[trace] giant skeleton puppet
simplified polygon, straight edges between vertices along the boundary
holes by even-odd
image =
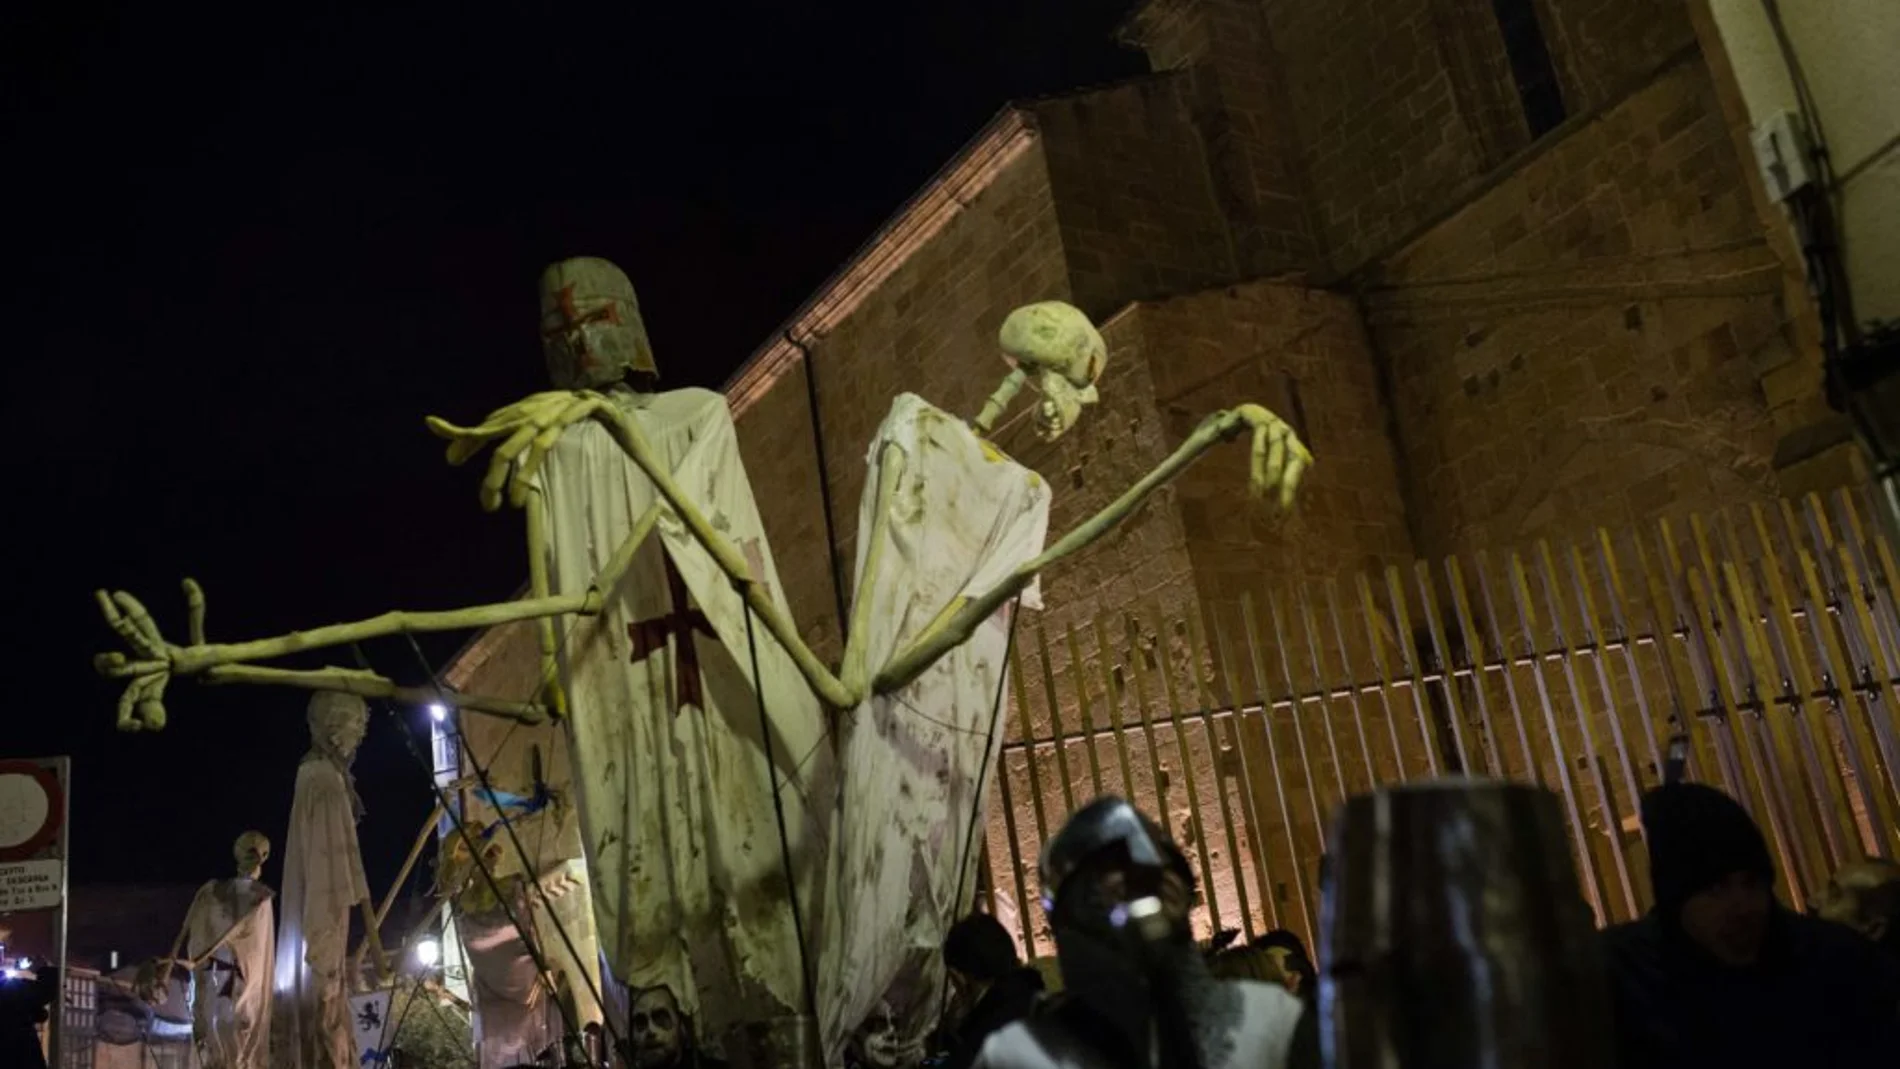
[[[234,876],[203,883],[192,901],[169,957],[158,967],[154,983],[148,987],[141,970],[141,994],[156,1004],[165,1000],[174,966],[182,965],[191,982],[190,999],[194,1040],[201,1069],[269,1069],[274,957],[273,893],[260,879],[262,866],[269,856],[271,843],[262,833],[247,830],[233,843]]]
[[[954,815],[920,806],[887,831],[883,863],[857,803],[915,760],[869,734],[918,701],[949,702],[960,719],[1001,681],[1005,605],[1032,590],[1039,571],[1091,545],[1204,452],[1243,433],[1252,434],[1252,487],[1289,504],[1310,456],[1279,417],[1254,404],[1210,414],[1169,458],[1094,516],[1043,550],[1048,489],[957,421],[911,395],[899,396],[872,449],[854,602],[841,670],[830,670],[796,634],[750,492],[723,397],[701,390],[642,393],[628,373],[653,371],[650,352],[626,276],[600,259],[557,263],[543,278],[543,340],[558,391],[530,396],[469,429],[430,419],[458,465],[495,443],[480,499],[492,511],[505,499],[527,510],[532,597],[448,612],[403,612],[230,646],[203,641],[203,594],[187,580],[191,644],[168,644],[141,604],[125,592],[98,596],[105,618],[133,650],[96,659],[102,673],[126,681],[118,718],[128,731],[164,725],[163,691],[173,676],[328,688],[419,702],[436,697],[363,671],[286,671],[250,662],[394,633],[477,628],[540,619],[546,702],[448,695],[459,708],[537,721],[549,711],[567,717],[603,947],[619,981],[642,988],[665,982],[709,1028],[799,1014],[816,1001],[828,1052],[879,1003],[915,944],[935,945],[954,905],[941,900],[971,856],[942,826]],[[1090,399],[1103,356],[1099,337],[1076,310],[1052,303],[1013,315],[1003,341],[1013,369],[974,424],[986,432],[1025,383],[1041,393],[1037,425],[1058,434]],[[923,892],[933,915],[847,939],[830,926],[813,997],[793,926],[851,917],[850,905],[898,885]],[[984,749],[966,741],[943,758],[945,799],[971,806]],[[820,706],[849,712],[837,741],[826,739]],[[834,749],[863,761],[840,786]],[[827,826],[841,801],[852,833],[834,836]],[[916,536],[937,541],[938,558],[912,555]],[[990,513],[954,496],[971,491]],[[967,657],[943,659],[977,638]]]

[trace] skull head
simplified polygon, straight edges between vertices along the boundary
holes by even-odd
[[[617,266],[601,258],[583,257],[561,261],[546,268],[540,282],[541,338],[552,382],[559,389],[593,389],[617,383],[633,371],[657,377],[658,372],[631,282]]]
[[[243,833],[234,841],[233,852],[237,875],[253,879],[257,878],[271,851],[271,841],[261,832],[251,830]]]
[[[368,717],[366,705],[362,698],[348,693],[329,691],[317,691],[310,700],[307,711],[308,724],[313,747],[347,764],[352,759],[366,732]]]
[[[881,1001],[879,1006],[860,1027],[854,1038],[862,1063],[870,1069],[903,1069],[921,1062],[921,1052],[914,1043],[906,1042],[901,1033],[897,1015],[888,1001]]]
[[[639,1069],[668,1069],[679,1064],[685,1047],[682,1016],[677,1000],[668,986],[660,985],[641,991],[632,1001],[629,1013],[629,1031],[634,1050],[634,1060]]]
[[[1061,301],[1046,301],[1023,306],[1010,313],[999,331],[999,345],[1008,361],[1023,373],[1040,398],[1035,420],[1040,437],[1048,442],[1060,436],[1078,420],[1082,408],[1099,400],[1095,386],[1107,359],[1104,339],[1079,309]]]

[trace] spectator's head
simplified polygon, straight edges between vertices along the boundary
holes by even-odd
[[[1854,928],[1875,942],[1891,949],[1900,950],[1900,864],[1884,859],[1869,859],[1844,865],[1834,875],[1816,911],[1822,918]]]
[[[1264,934],[1250,943],[1249,948],[1263,955],[1266,959],[1268,976],[1285,987],[1290,993],[1303,996],[1315,991],[1316,971],[1305,945],[1297,935],[1287,930],[1278,929]]]
[[[989,914],[978,912],[964,917],[951,928],[944,942],[944,961],[946,966],[971,981],[980,983],[992,981],[1021,966],[1015,944],[999,921]]]
[[[1733,966],[1753,965],[1762,952],[1772,911],[1773,862],[1759,828],[1741,805],[1719,790],[1700,784],[1679,782],[1653,789],[1642,798],[1642,818],[1648,841],[1652,883],[1658,916],[1719,962]]]

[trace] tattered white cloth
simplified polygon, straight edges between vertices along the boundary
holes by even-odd
[[[370,898],[357,838],[355,792],[336,762],[314,751],[300,764],[286,840],[282,902],[275,971],[277,1056],[272,1063],[285,1069],[358,1069],[348,1002],[347,951],[351,911]]]
[[[198,1046],[200,1069],[268,1069],[275,937],[272,891],[262,883],[245,876],[206,882],[195,895],[186,919],[186,955],[195,961],[210,952],[210,960],[194,973],[191,993],[194,1037]]]
[[[667,984],[706,1037],[716,1038],[732,1025],[803,1011],[804,984],[757,704],[764,695],[799,896],[808,919],[824,873],[826,804],[814,806],[807,798],[830,799],[832,761],[818,701],[788,655],[757,623],[748,635],[748,614],[737,591],[670,509],[663,510],[657,529],[597,616],[562,620],[561,673],[571,709],[571,752],[601,948],[619,983],[636,988]],[[584,591],[658,496],[650,482],[598,423],[590,422],[566,430],[536,477],[549,532],[550,584],[559,595]],[[678,483],[711,523],[745,552],[752,571],[782,608],[785,602],[723,395],[690,388],[641,398],[616,395]],[[760,679],[754,684],[749,638],[755,643]]]
[[[962,906],[957,894],[971,892],[977,854],[969,830],[985,828],[986,783],[994,783],[1003,730],[993,719],[1006,675],[1011,610],[1007,605],[907,688],[868,700],[840,721],[840,802],[824,946],[820,1008],[825,1056],[834,1064],[852,1031],[887,1003],[899,1042],[918,1044],[934,1022],[942,976],[940,947]],[[980,595],[1043,550],[1052,495],[1039,475],[988,447],[959,419],[908,393],[897,397],[873,444],[858,523],[857,598],[872,598],[866,648],[874,670],[920,633],[955,599]],[[903,450],[903,471],[889,505],[881,568],[868,590],[861,583],[875,518],[881,458],[888,443]],[[1040,609],[1037,585],[1023,593],[1022,605]]]

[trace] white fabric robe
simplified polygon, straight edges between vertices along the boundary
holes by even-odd
[[[747,611],[725,576],[669,508],[598,616],[562,620],[561,673],[570,705],[570,750],[601,949],[618,982],[638,988],[665,983],[715,1044],[730,1025],[804,1011],[804,988],[756,702],[764,694],[805,928],[810,933],[828,846],[822,824],[829,800],[832,760],[818,701],[783,649],[754,622],[762,686],[754,686],[748,646]],[[656,496],[653,486],[600,425],[590,422],[566,430],[536,477],[549,531],[550,585],[561,595],[585,590]],[[786,606],[723,395],[688,389],[621,401],[690,499],[745,555],[777,604]],[[677,634],[636,660],[634,631],[652,639],[651,622],[689,608],[671,604],[668,560],[706,620],[690,638],[703,683],[697,708],[680,700],[690,690]]]
[[[283,1069],[358,1069],[348,1005],[347,952],[351,911],[370,898],[360,854],[351,789],[337,765],[313,752],[300,764],[286,840],[282,901],[275,972],[277,1065]]]
[[[972,823],[981,836],[1005,730],[993,720],[1006,676],[1010,610],[1006,605],[965,642],[900,691],[866,701],[840,721],[840,800],[821,984],[822,1037],[827,1058],[835,1061],[852,1031],[888,1001],[901,1043],[920,1042],[934,1021],[942,979],[940,948],[949,926],[968,906],[979,852],[971,840]],[[883,446],[894,442],[905,454],[902,476],[892,499],[879,574],[869,590],[860,585],[855,597],[871,599],[868,664],[882,666],[956,598],[986,591],[1043,550],[1052,495],[1038,474],[987,448],[962,420],[906,393],[896,398],[871,447],[858,525],[857,573],[862,577],[871,541]],[[1034,584],[1022,594],[1025,607],[1041,607]]]
[[[210,963],[195,972],[192,984],[193,1031],[202,1069],[267,1069],[270,1065],[270,1035],[275,941],[272,891],[259,881],[244,876],[204,883],[193,900],[185,921],[187,957],[198,959],[222,940]]]

